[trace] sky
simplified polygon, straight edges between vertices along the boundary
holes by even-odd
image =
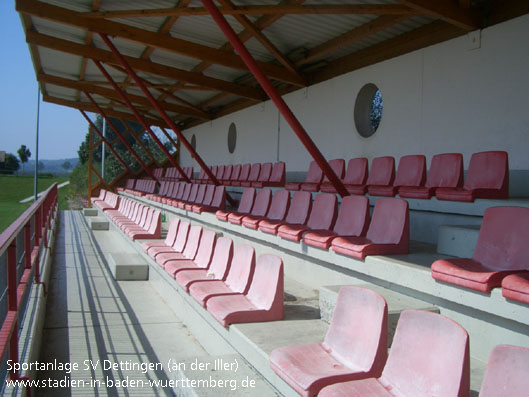
[[[15,10],[14,0],[0,0],[0,47],[2,51],[0,58],[0,150],[15,154],[22,144],[28,146],[32,154],[31,159],[35,159],[35,142],[37,103],[37,84],[35,72],[19,15]],[[86,121],[78,110],[62,106],[46,103],[41,101],[39,131],[39,160],[46,159],[59,159],[77,157],[77,150],[83,139],[88,129]],[[92,119],[94,114],[89,114]]]

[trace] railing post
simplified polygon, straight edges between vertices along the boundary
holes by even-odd
[[[31,220],[28,220],[24,227],[24,256],[25,268],[30,270],[31,266]]]

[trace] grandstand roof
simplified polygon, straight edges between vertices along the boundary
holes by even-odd
[[[199,0],[137,0],[127,1],[105,0],[16,0],[16,8],[20,12],[36,73],[45,101],[84,110],[98,112],[83,92],[89,92],[98,104],[111,116],[132,119],[130,111],[90,59],[98,60],[127,93],[134,104],[153,125],[166,126],[141,91],[127,75],[97,32],[108,35],[171,117],[184,128],[219,117],[268,99]],[[281,93],[290,92],[381,61],[456,37],[492,24],[529,12],[529,6],[525,1],[451,0],[283,0],[217,0],[217,5],[264,71]]]

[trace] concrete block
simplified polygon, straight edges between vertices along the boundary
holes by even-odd
[[[402,311],[408,309],[416,309],[429,311],[439,313],[439,308],[421,300],[374,285],[358,285],[372,290],[383,296],[387,303],[388,307],[388,345],[391,346],[397,323]],[[339,290],[342,286],[338,285],[336,286],[329,286],[321,287],[319,296],[321,319],[330,323],[338,295]]]
[[[84,209],[83,210],[83,215],[88,217],[91,216],[97,216],[98,214],[98,210],[95,208],[86,208]]]
[[[141,256],[137,254],[119,253],[110,253],[108,256],[108,262],[113,278],[119,281],[142,280],[149,280],[149,266]]]
[[[438,253],[457,257],[468,258],[472,257],[474,249],[476,245],[479,233],[480,227],[479,225],[441,225],[439,229],[437,248]]]
[[[90,219],[90,222],[89,220],[91,230],[109,230],[109,221],[104,218],[96,217],[98,218]]]

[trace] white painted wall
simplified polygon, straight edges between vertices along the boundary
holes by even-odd
[[[511,170],[529,170],[529,44],[529,15],[481,31],[481,49],[468,50],[469,38],[465,36],[367,67],[287,95],[285,99],[327,159],[365,156],[369,158],[385,155],[401,156],[408,154],[425,154],[429,162],[433,154],[453,151],[463,153],[466,169],[472,153],[487,150],[508,150]],[[229,164],[283,160],[287,163],[287,171],[306,171],[311,158],[283,119],[278,123],[278,112],[271,102],[266,102],[185,131],[188,138],[196,133],[198,151],[208,164]],[[353,108],[357,93],[363,85],[370,82],[374,83],[381,89],[384,105],[382,121],[376,134],[366,139],[356,133],[353,117]],[[227,147],[227,135],[230,122],[236,122],[238,135],[237,146],[234,154],[229,154]],[[185,166],[196,165],[184,149],[181,159]]]

